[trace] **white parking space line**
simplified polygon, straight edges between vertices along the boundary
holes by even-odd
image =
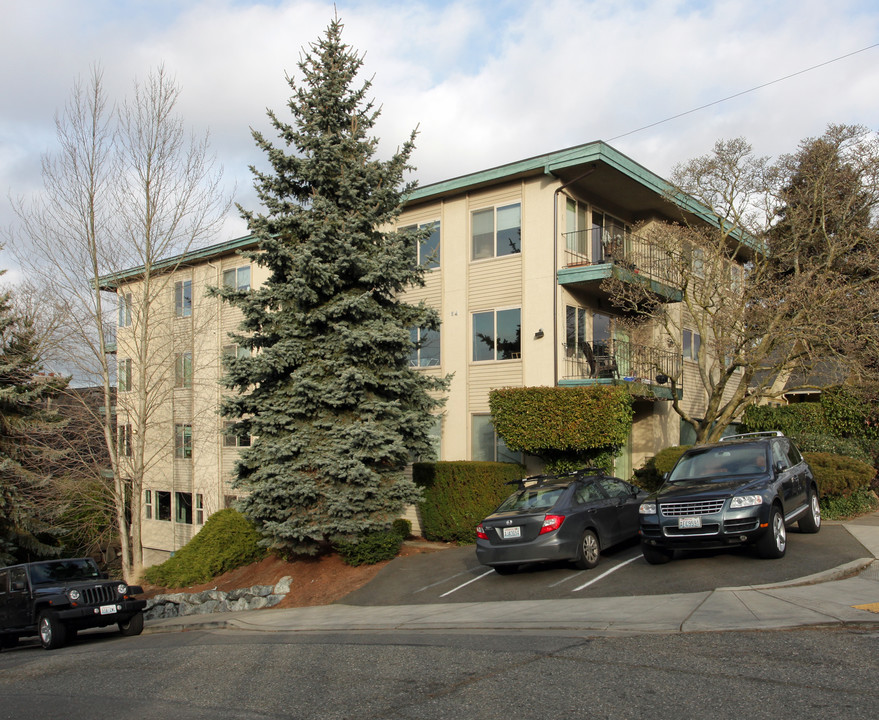
[[[556,587],[562,584],[578,578],[588,571],[580,571],[567,576],[560,580],[547,586],[551,588]]]
[[[440,598],[445,597],[470,584],[485,577],[490,574],[496,572],[492,569],[485,573],[462,584],[444,593],[439,596]]]
[[[588,582],[580,586],[573,589],[572,592],[576,592],[586,588],[610,574],[635,561],[643,557],[640,553],[634,557],[614,567],[609,569],[600,575],[594,578]]]
[[[417,590],[413,592],[413,595],[445,583],[449,581],[460,576],[469,574],[469,571],[463,571],[450,576],[449,576],[438,581],[422,587]]]

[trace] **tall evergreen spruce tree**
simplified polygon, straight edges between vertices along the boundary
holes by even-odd
[[[45,409],[45,400],[67,385],[65,379],[43,379],[36,376],[39,369],[34,329],[30,323],[13,312],[9,294],[0,294],[0,566],[58,554],[57,546],[47,541],[59,532],[51,523],[53,499],[46,477],[40,471],[40,462],[52,451],[39,441],[41,437],[57,420]]]
[[[245,255],[268,270],[268,279],[259,289],[241,292],[222,287],[215,292],[242,310],[244,319],[233,340],[252,354],[229,361],[224,384],[236,392],[223,401],[222,414],[235,420],[235,432],[256,438],[237,464],[236,486],[249,492],[241,507],[263,533],[267,545],[291,553],[315,553],[333,542],[354,540],[370,532],[388,528],[406,505],[419,499],[419,490],[403,472],[411,455],[430,457],[429,432],[448,381],[410,369],[410,327],[438,330],[439,316],[429,306],[407,304],[399,298],[408,286],[423,284],[424,270],[415,264],[417,245],[425,235],[388,231],[401,211],[403,199],[415,186],[404,182],[416,133],[388,161],[375,160],[378,140],[368,135],[379,113],[365,98],[371,83],[354,86],[363,59],[341,41],[342,23],[336,18],[319,41],[305,51],[299,65],[305,79],[301,87],[288,77],[293,94],[288,105],[295,121],[288,125],[269,110],[268,115],[284,146],[279,148],[254,131],[255,142],[266,153],[273,172],[252,171],[265,214],[242,211],[259,249]]]

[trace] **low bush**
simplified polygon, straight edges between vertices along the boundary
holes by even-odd
[[[860,489],[847,496],[835,496],[823,497],[820,502],[821,506],[822,517],[827,520],[844,520],[859,516],[879,510],[879,499],[873,491],[866,489]]]
[[[423,488],[424,496],[419,508],[421,513],[422,529],[425,538],[438,541],[471,543],[475,542],[475,526],[495,509],[514,489],[509,483],[517,481],[525,476],[525,467],[511,463],[455,461],[451,462],[417,463],[413,466],[413,478],[416,484]]]
[[[649,492],[655,492],[662,484],[666,473],[670,472],[680,457],[690,446],[672,446],[662,450],[653,457],[647,459],[643,467],[634,471],[634,484]]]
[[[412,527],[412,523],[408,520],[404,518],[397,518],[392,524],[391,530],[401,536],[405,540],[411,536]]]
[[[791,433],[789,436],[802,453],[829,453],[837,455],[843,455],[872,464],[873,460],[869,452],[865,450],[859,442],[852,438],[841,438],[826,434],[804,433]]]
[[[394,529],[367,533],[356,541],[348,542],[337,542],[333,547],[340,555],[346,564],[353,566],[373,564],[392,559],[397,556],[404,540],[404,536]]]
[[[847,456],[821,452],[815,453],[807,452],[802,454],[812,469],[818,486],[820,496],[828,496],[847,497],[859,491],[868,489],[870,484],[876,473],[876,469],[866,463]]]
[[[250,563],[258,561],[266,556],[266,550],[259,545],[261,536],[250,521],[236,510],[229,508],[211,515],[200,531],[191,540],[164,563],[148,568],[144,574],[144,579],[149,583],[166,587],[182,587],[205,582],[218,575]]]

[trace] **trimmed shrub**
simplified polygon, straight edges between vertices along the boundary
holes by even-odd
[[[870,513],[879,509],[879,499],[875,493],[866,489],[860,489],[847,496],[832,496],[821,499],[821,505],[822,517],[827,520],[844,520]]]
[[[856,492],[867,489],[876,472],[875,468],[868,464],[850,457],[828,453],[802,453],[812,469],[821,496],[849,496]]]
[[[665,474],[670,472],[681,456],[690,446],[671,446],[660,451],[657,455],[646,460],[643,467],[634,471],[634,483],[643,489],[652,492],[658,489],[663,483]]]
[[[584,387],[520,387],[496,389],[488,393],[493,425],[510,450],[526,452],[544,459],[548,472],[561,472],[589,465],[598,465],[609,469],[620,447],[625,444],[632,427],[632,397],[626,387],[609,385]]]
[[[410,537],[412,533],[412,523],[408,520],[404,518],[398,518],[392,523],[391,530],[399,535],[404,540]]]
[[[337,542],[333,547],[348,565],[354,566],[374,564],[397,557],[405,537],[395,530],[390,530],[367,533],[356,541],[350,542]]]
[[[778,407],[763,405],[753,405],[746,408],[742,420],[744,428],[741,432],[761,432],[777,430],[790,437],[800,434],[827,435],[829,430],[825,417],[824,409],[821,403],[815,402],[807,402]]]
[[[791,433],[789,436],[802,453],[828,453],[838,455],[844,455],[868,463],[873,464],[873,459],[868,451],[863,449],[860,443],[852,438],[842,438],[824,434],[800,433]]]
[[[229,508],[211,515],[200,531],[183,547],[164,563],[148,568],[144,574],[144,579],[149,583],[171,588],[182,587],[205,582],[220,574],[262,559],[266,556],[266,550],[259,545],[261,536],[250,521],[236,510]]]
[[[525,476],[525,469],[521,465],[509,463],[454,461],[452,462],[416,463],[413,467],[413,481],[424,490],[424,497],[419,506],[424,536],[428,539],[449,542],[475,543],[475,526],[495,509],[513,490],[509,483],[517,481]]]

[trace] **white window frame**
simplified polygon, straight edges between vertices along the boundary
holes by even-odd
[[[472,345],[471,352],[471,362],[475,363],[520,361],[522,356],[522,334],[521,330],[522,314],[522,307],[511,307],[507,308],[490,309],[481,311],[475,311],[471,313],[470,334],[470,341]],[[519,334],[520,342],[518,351],[511,351],[512,357],[499,358],[497,343],[498,333],[497,329],[498,325],[498,314],[512,311],[517,311],[519,314]],[[491,338],[494,346],[491,351],[494,356],[491,358],[477,358],[477,336],[475,324],[477,316],[482,316],[492,314],[492,333]]]
[[[514,255],[520,255],[522,251],[522,204],[520,200],[515,202],[507,203],[481,208],[471,211],[470,218],[470,239],[471,261],[479,261]],[[492,227],[491,234],[492,238],[491,253],[487,253],[481,249],[477,254],[476,235],[476,216],[486,217],[489,212],[492,216]],[[499,235],[501,231],[518,227],[519,235],[518,250],[498,253],[498,249],[500,241]],[[498,214],[513,208],[518,208],[518,225],[500,229],[498,227]],[[481,243],[486,242],[488,233],[480,233]]]

